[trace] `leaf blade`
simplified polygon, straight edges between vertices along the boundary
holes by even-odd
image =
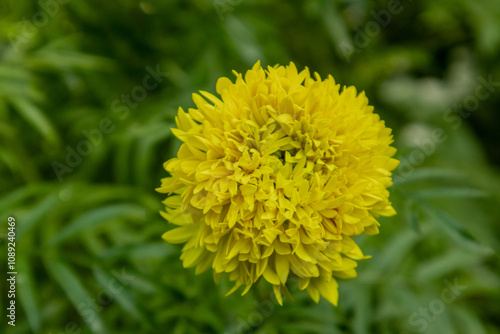
[[[58,244],[61,242],[66,240],[80,232],[97,226],[107,221],[107,220],[128,217],[140,218],[145,216],[145,211],[143,207],[137,205],[125,204],[117,204],[113,205],[110,205],[98,208],[85,213],[74,220],[60,232],[57,234],[50,240],[49,245],[53,246]]]

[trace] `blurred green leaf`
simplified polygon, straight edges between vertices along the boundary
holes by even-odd
[[[159,243],[139,244],[123,245],[111,248],[103,252],[101,252],[100,257],[104,259],[107,259],[125,256],[134,256],[138,258],[145,259],[160,259],[165,258],[175,252],[172,246],[164,242]]]
[[[453,240],[460,246],[470,250],[476,252],[483,254],[492,254],[493,250],[489,247],[482,244],[462,226],[463,225],[452,216],[446,212],[442,210],[426,204],[422,208],[435,218],[434,220],[437,225]]]
[[[110,300],[116,300],[124,310],[134,318],[147,323],[145,315],[138,304],[135,298],[127,291],[126,287],[122,284],[114,277],[101,268],[97,267],[93,267],[93,272],[97,282],[101,285],[101,287],[110,293]]]
[[[43,198],[37,205],[33,206],[29,212],[25,215],[17,226],[16,231],[16,236],[18,240],[22,240],[25,233],[26,233],[42,220],[47,214],[53,210],[59,205],[60,201],[56,194],[50,193]]]
[[[26,61],[29,66],[44,68],[53,67],[59,70],[64,69],[74,69],[74,68],[90,70],[103,69],[108,69],[114,66],[112,61],[108,59],[94,55],[86,54],[72,50],[63,50],[51,49],[49,46],[36,52],[32,58],[28,58]]]
[[[45,265],[52,277],[61,287],[75,308],[93,333],[99,334],[108,332],[100,315],[92,302],[96,299],[91,297],[80,281],[77,275],[65,264],[53,258],[45,258]]]
[[[455,320],[457,324],[457,326],[461,331],[461,333],[465,333],[484,334],[488,333],[487,329],[483,326],[482,321],[475,313],[469,309],[462,306],[463,307],[458,307],[454,309]]]
[[[37,184],[32,184],[19,188],[8,194],[4,196],[0,199],[0,212],[10,211],[16,204],[31,197],[46,192],[55,186],[53,184],[41,183],[35,183]]]
[[[423,261],[415,267],[415,280],[420,283],[431,282],[462,268],[468,268],[478,266],[482,260],[482,256],[466,253],[462,251],[450,250],[448,253]]]
[[[404,210],[405,220],[410,228],[412,228],[415,232],[420,233],[420,229],[418,213],[418,209],[416,206],[415,202],[411,200],[407,200],[405,204]]]
[[[432,199],[439,198],[444,199],[467,198],[483,198],[488,196],[488,193],[480,189],[468,188],[441,187],[433,189],[426,189],[420,190],[415,192],[415,196],[419,198],[426,199]]]
[[[464,174],[458,171],[449,169],[435,168],[418,168],[408,175],[401,176],[396,172],[395,177],[398,181],[397,184],[410,183],[422,181],[427,180],[432,180],[436,179],[443,180],[460,180],[465,178]]]
[[[161,128],[156,131],[152,133],[140,140],[138,145],[137,152],[135,160],[136,164],[136,169],[135,167],[137,181],[141,184],[147,185],[148,172],[147,171],[151,169],[152,162],[154,161],[155,156],[154,151],[155,145],[163,141],[164,141],[172,135],[171,128],[174,124],[161,124]]]
[[[353,333],[360,334],[366,334],[370,333],[369,326],[373,311],[371,307],[370,299],[371,297],[370,289],[365,286],[360,286],[357,294],[355,299],[353,307],[355,311],[355,315],[353,319],[353,323],[352,327],[353,329]]]
[[[143,218],[145,214],[144,208],[133,204],[118,204],[114,205],[110,205],[89,211],[68,224],[66,227],[52,238],[49,244],[52,246],[64,241],[87,229],[94,228],[99,225],[118,218],[139,219]]]
[[[18,294],[28,320],[29,325],[32,331],[36,333],[39,332],[41,324],[41,318],[40,309],[38,303],[39,298],[37,294],[37,288],[35,285],[33,271],[28,261],[28,256],[23,252],[17,252],[16,264],[18,273],[16,282]]]
[[[49,118],[35,105],[25,99],[20,98],[15,96],[11,96],[10,99],[13,105],[23,118],[29,123],[48,141],[52,144],[55,145],[59,144],[60,140],[59,136]]]
[[[384,249],[384,253],[375,260],[379,263],[380,272],[385,274],[398,267],[415,245],[426,233],[418,234],[411,230],[404,230],[386,242],[386,245]]]
[[[352,41],[348,34],[344,20],[338,12],[337,8],[337,3],[325,0],[321,0],[322,5],[321,11],[317,14],[321,15],[322,20],[331,39],[336,48],[337,54],[342,58],[340,59],[345,60],[347,55],[350,63],[351,49],[355,49],[354,48]]]

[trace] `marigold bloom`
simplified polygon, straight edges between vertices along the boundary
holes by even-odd
[[[351,278],[356,276],[357,260],[366,258],[352,238],[358,234],[378,234],[376,217],[394,215],[387,188],[392,184],[391,172],[400,162],[391,158],[394,154],[391,131],[369,105],[364,93],[357,94],[355,87],[340,88],[331,76],[324,80],[316,73],[312,79],[307,68],[299,73],[294,65],[262,68],[259,62],[244,75],[235,72],[236,82],[224,77],[218,80],[216,89],[221,98],[203,91],[192,96],[197,108],[185,112],[179,107],[174,133],[183,143],[176,157],[165,163],[165,168],[172,176],[163,179],[159,192],[171,194],[164,202],[166,209],[161,213],[166,220],[178,226],[162,235],[170,243],[185,243],[181,257],[184,267],[196,267],[196,274],[212,268],[216,281],[226,272],[235,285],[228,295],[244,284],[244,295],[261,276],[273,286],[277,300],[282,303],[282,292],[289,295],[286,285],[288,277],[298,277],[300,289],[305,289],[316,303],[321,295],[334,305],[338,304],[337,278]]]

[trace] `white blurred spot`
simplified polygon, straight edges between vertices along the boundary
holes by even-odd
[[[425,124],[419,123],[410,123],[403,128],[399,137],[401,141],[405,146],[412,147],[418,147],[418,143],[423,141],[431,136],[432,132],[432,128]]]

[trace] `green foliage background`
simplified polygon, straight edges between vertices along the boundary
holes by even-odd
[[[499,83],[479,91],[490,96],[479,100],[476,89],[485,80],[500,81],[500,1],[444,0],[401,1],[400,12],[391,16],[389,24],[377,24],[373,14],[389,8],[388,1],[330,1],[326,0],[286,1],[235,0],[109,1],[85,0],[33,1],[3,0],[0,4],[0,195],[1,278],[7,270],[7,216],[17,219],[17,314],[15,327],[7,326],[5,312],[8,302],[4,277],[1,284],[1,332],[18,333],[251,333],[468,333],[500,333],[500,277],[498,253],[500,249],[500,198]],[[231,286],[226,280],[215,286],[210,273],[198,276],[182,267],[179,247],[163,243],[160,235],[170,227],[158,214],[163,196],[154,192],[163,176],[162,163],[173,156],[180,145],[170,132],[178,106],[192,107],[191,93],[202,89],[214,93],[217,78],[246,70],[259,58],[263,65],[296,63],[299,68],[306,66],[324,76],[332,74],[338,82],[365,91],[376,110],[393,130],[401,164],[391,196],[399,215],[383,220],[379,236],[357,239],[363,250],[374,258],[360,262],[358,279],[340,281],[340,297],[337,309],[323,300],[316,304],[302,291],[293,291],[295,302],[287,301],[279,307],[265,285],[258,285],[249,295],[223,297]],[[113,130],[59,180],[53,168],[54,161],[67,165],[67,146],[74,150],[85,137],[83,131],[97,129],[104,118],[110,118]],[[112,103],[142,84],[148,66],[169,73],[136,107],[117,113]],[[442,290],[455,280],[466,287],[452,303],[440,303]],[[427,321],[420,311],[431,306],[435,309]],[[433,131],[443,142],[431,142]]]

